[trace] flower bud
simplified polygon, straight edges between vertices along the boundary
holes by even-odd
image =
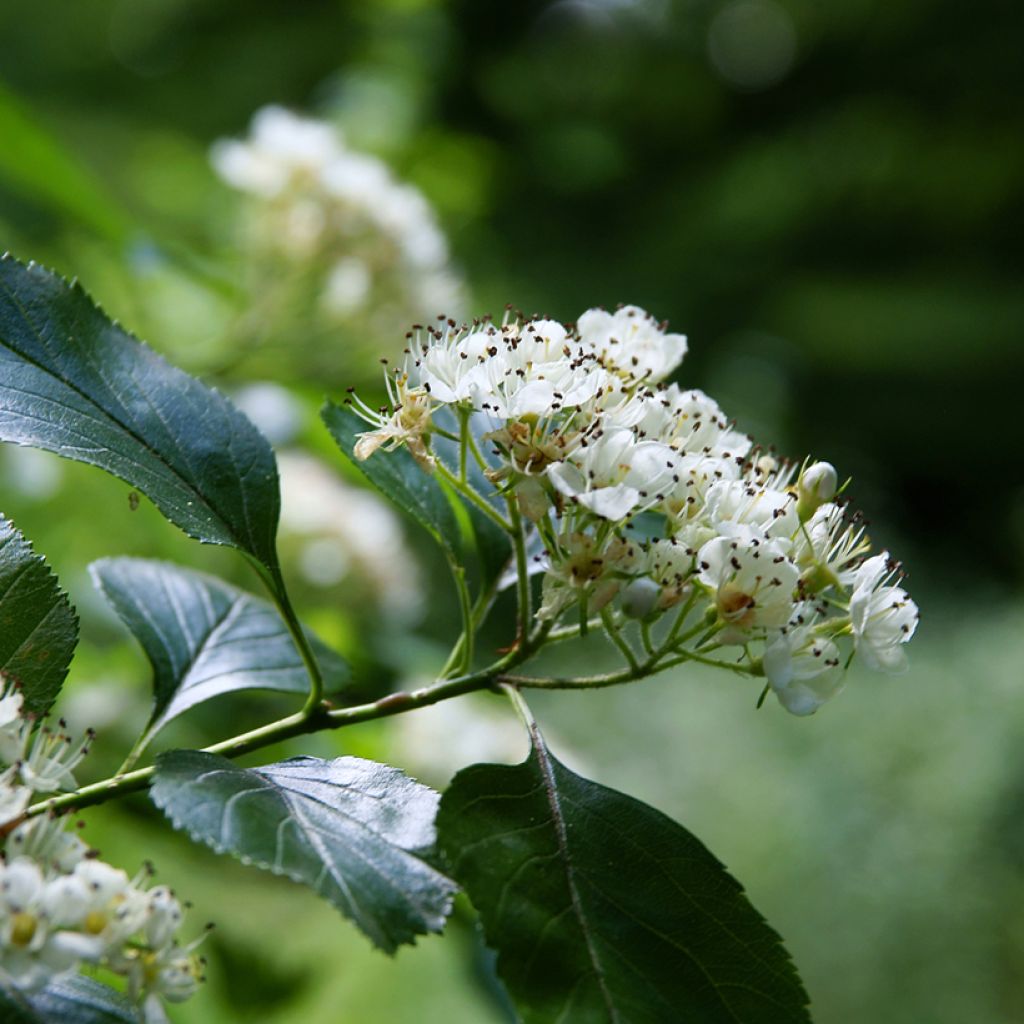
[[[807,521],[818,507],[834,497],[838,488],[838,477],[835,469],[829,462],[816,462],[805,468],[800,477],[797,485],[798,495],[797,511],[801,521]]]
[[[635,619],[644,619],[655,610],[661,593],[661,588],[653,579],[642,577],[633,580],[625,587],[622,593],[621,603],[622,611],[627,617]]]

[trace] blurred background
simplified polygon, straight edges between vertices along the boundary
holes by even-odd
[[[77,277],[111,314],[178,364],[231,392],[278,446],[285,483],[283,556],[305,619],[354,662],[356,699],[430,675],[456,630],[443,594],[443,567],[422,536],[357,486],[317,424],[317,405],[352,384],[379,391],[379,357],[399,357],[409,323],[444,312],[472,316],[513,306],[571,321],[588,306],[638,303],[691,338],[679,381],[704,389],[761,442],[834,461],[872,524],[873,542],[904,560],[922,617],[907,676],[892,680],[852,670],[844,695],[808,721],[792,718],[737,681],[691,670],[620,691],[535,701],[557,754],[592,777],[653,803],[694,830],[745,884],[755,904],[783,935],[808,985],[817,1022],[1024,1022],[1024,483],[1019,402],[1024,379],[1024,168],[1022,18],[1013,4],[859,0],[565,0],[495,4],[433,0],[146,0],[5,0],[0,7],[0,247]],[[130,870],[145,857],[219,929],[208,942],[209,984],[173,1016],[178,1022],[500,1022],[508,1018],[464,907],[449,940],[428,939],[390,963],[314,895],[181,842],[141,799],[89,812],[86,837]],[[118,481],[40,453],[0,450],[0,506],[49,558],[83,616],[83,642],[62,702],[67,716],[102,733],[86,775],[115,767],[147,714],[148,667],[89,585],[87,562],[111,554],[165,557],[256,586],[227,553],[189,543]],[[447,707],[304,742],[303,752],[385,757],[437,786],[471,760],[518,757],[515,720],[497,700],[469,698]],[[299,169],[279,188],[217,140],[246,138],[254,113],[272,103],[318,118],[342,134],[352,174],[327,197],[310,192]],[[251,696],[201,708],[166,733],[161,745],[201,745],[275,713],[276,702]],[[506,608],[498,606],[493,641],[503,642]],[[605,652],[585,647],[563,657],[597,660]]]

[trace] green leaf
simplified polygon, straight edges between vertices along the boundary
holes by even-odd
[[[694,835],[644,803],[575,775],[549,753],[534,729],[534,748],[528,760],[517,766],[475,765],[459,773],[443,798],[438,820],[440,852],[480,913],[488,942],[498,953],[498,969],[526,1024],[679,1024],[772,1024],[809,1021],[806,995],[780,939],[745,898],[741,887]]]
[[[434,843],[438,794],[392,767],[349,756],[328,761],[303,756],[254,769],[241,769],[221,756],[195,751],[173,751],[159,756],[151,797],[177,828],[187,831],[193,839],[311,887],[353,921],[379,948],[392,953],[400,943],[414,942],[416,935],[442,930],[457,886],[421,858]]]
[[[358,434],[368,431],[368,425],[351,410],[327,401],[321,412],[324,423],[344,455],[381,493],[410,515],[429,531],[451,559],[456,558],[456,546],[459,530],[451,505],[439,484],[419,466],[406,449],[378,453],[366,460],[358,460],[352,455]]]
[[[42,990],[31,994],[17,993],[0,988],[0,1019],[6,1024],[139,1024],[139,1014],[135,1007],[124,995],[93,979],[80,975],[71,975],[53,981]]]
[[[512,556],[512,545],[508,533],[473,504],[453,492],[452,497],[465,509],[480,570],[482,587],[486,589],[492,583],[500,578],[508,566]],[[502,516],[507,515],[503,499],[494,493],[494,487],[474,458],[468,458],[467,463],[467,474],[470,485]],[[438,435],[433,438],[433,450],[456,476],[459,470],[459,443]],[[450,410],[444,409],[435,414],[435,421],[451,433],[458,434],[460,430],[458,419]],[[482,439],[483,430],[472,417],[468,428],[473,432],[478,447],[486,459],[490,445]],[[500,468],[495,461],[491,468]]]
[[[0,148],[0,175],[24,195],[77,220],[115,242],[123,242],[131,232],[128,218],[101,184],[39,124],[39,118],[0,83],[0,136],[5,142]]]
[[[456,494],[451,500],[441,485],[420,467],[406,449],[377,453],[366,461],[354,458],[353,450],[358,435],[368,429],[368,425],[349,409],[327,402],[322,411],[322,416],[329,431],[345,456],[379,491],[423,525],[440,545],[454,566],[463,562],[460,552],[462,534],[450,501],[461,500]],[[501,528],[471,504],[463,502],[474,535],[473,542],[480,565],[483,589],[499,577],[509,561],[511,550],[509,538]]]
[[[20,683],[26,709],[41,715],[49,709],[61,688],[77,642],[78,617],[43,558],[35,554],[30,545],[10,521],[0,515],[0,671]]]
[[[224,396],[174,367],[107,318],[77,284],[70,284],[48,270],[6,257],[0,260],[0,440],[41,448],[106,470],[144,492],[169,520],[200,541],[240,548],[265,566],[280,586],[274,545],[279,509],[278,476],[272,448],[261,434]]]
[[[149,736],[194,705],[232,691],[252,688],[306,694],[310,684],[305,665],[274,605],[205,574],[160,561],[131,558],[115,558],[96,561],[90,567],[95,584],[143,647],[153,669],[154,707]],[[348,666],[342,658],[309,633],[328,691],[336,690],[349,680]]]

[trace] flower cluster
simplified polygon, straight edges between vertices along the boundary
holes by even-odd
[[[574,609],[583,629],[590,616],[601,614],[610,630],[630,619],[640,620],[647,636],[658,619],[666,618],[659,648],[706,662],[724,654],[730,666],[766,679],[784,706],[795,714],[809,714],[838,691],[853,653],[871,668],[894,672],[905,666],[903,646],[915,631],[918,609],[899,584],[899,570],[886,553],[872,555],[864,527],[843,501],[836,471],[828,462],[787,463],[757,448],[704,392],[664,383],[685,356],[687,341],[635,305],[615,310],[588,309],[573,326],[546,319],[509,318],[458,327],[452,320],[411,334],[405,365],[388,378],[391,405],[378,413],[356,399],[355,407],[373,428],[360,436],[354,453],[361,459],[404,445],[425,469],[452,473],[437,451],[436,439],[462,423],[461,445],[472,453],[496,491],[532,524],[543,551],[535,557],[544,574],[538,624],[547,629]]]
[[[269,106],[255,113],[247,141],[219,140],[210,152],[214,168],[225,182],[253,197],[250,245],[258,253],[283,257],[292,270],[270,269],[286,277],[301,265],[324,268],[317,285],[321,312],[347,322],[360,313],[388,322],[390,310],[403,321],[461,304],[461,282],[449,267],[447,242],[426,199],[415,187],[396,182],[386,164],[373,156],[348,149],[338,129],[325,122],[299,117],[280,107]]]
[[[193,995],[201,974],[201,960],[193,953],[196,943],[182,947],[175,937],[183,916],[182,905],[166,886],[147,887],[148,868],[132,879],[123,871],[99,860],[79,836],[66,828],[66,819],[40,815],[21,820],[34,793],[49,794],[76,787],[72,771],[88,751],[88,742],[76,747],[65,733],[63,721],[58,732],[36,724],[24,710],[21,692],[9,685],[0,686],[0,761],[8,766],[0,775],[0,836],[6,836],[0,856],[0,985],[26,992],[37,991],[57,977],[77,970],[82,965],[102,966],[124,976],[146,1024],[164,1024],[167,1019],[161,1001],[180,1002]]]

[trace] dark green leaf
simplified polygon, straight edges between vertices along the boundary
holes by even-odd
[[[392,953],[400,943],[413,942],[416,935],[442,930],[456,886],[419,856],[434,844],[438,794],[389,766],[349,756],[329,761],[302,756],[255,769],[243,769],[216,755],[193,751],[173,751],[159,756],[151,797],[175,825],[210,847],[308,885],[355,922],[378,947]]]
[[[479,562],[482,584],[484,588],[501,577],[512,557],[511,541],[507,532],[474,505],[454,494],[454,499],[460,502],[466,511],[473,536],[472,545]],[[496,494],[494,486],[487,478],[475,459],[467,459],[467,475],[471,486],[502,516],[506,515],[503,498]],[[459,443],[436,435],[433,439],[433,449],[452,471],[457,474],[459,465]],[[445,408],[435,415],[435,421],[452,433],[458,435],[460,428],[457,417]],[[478,448],[486,458],[490,445],[482,439],[482,430],[476,426],[476,420],[471,418],[470,427],[474,434]],[[499,468],[495,462],[491,468]]]
[[[443,798],[438,821],[440,850],[480,913],[488,942],[499,952],[498,968],[526,1024],[680,1024],[774,1024],[809,1021],[806,995],[779,938],[746,899],[739,884],[691,833],[647,805],[575,775],[551,756],[535,732],[532,755],[519,766],[476,765],[460,772]]]
[[[56,698],[67,672],[77,640],[78,622],[76,614],[42,557],[34,554],[30,545],[10,521],[0,516],[0,671],[20,683],[26,708],[38,714],[45,713]]]
[[[387,452],[379,452],[365,461],[356,459],[352,453],[358,435],[369,430],[368,425],[349,409],[327,401],[321,412],[325,424],[344,455],[384,495],[424,526],[451,557],[455,557],[455,547],[459,529],[449,501],[439,484],[419,466],[405,448]]]
[[[212,577],[164,562],[130,558],[100,559],[90,567],[95,583],[140,643],[152,664],[154,676],[154,707],[150,734],[198,703],[235,690],[254,688],[305,694],[310,686],[305,666],[277,610],[271,604]],[[349,679],[347,663],[310,634],[328,691],[336,690]]]
[[[232,546],[250,554],[277,576],[275,537],[279,511],[278,476],[272,449],[262,435],[224,396],[177,369],[109,320],[77,284],[70,284],[48,270],[5,257],[0,260],[0,440],[41,448],[105,469],[146,493],[167,518],[200,541]]]
[[[6,991],[0,987],[0,1020],[5,1024],[138,1024],[140,1017],[134,1005],[124,996],[110,987],[90,978],[79,975],[71,975],[52,982],[42,990],[31,995]]]

